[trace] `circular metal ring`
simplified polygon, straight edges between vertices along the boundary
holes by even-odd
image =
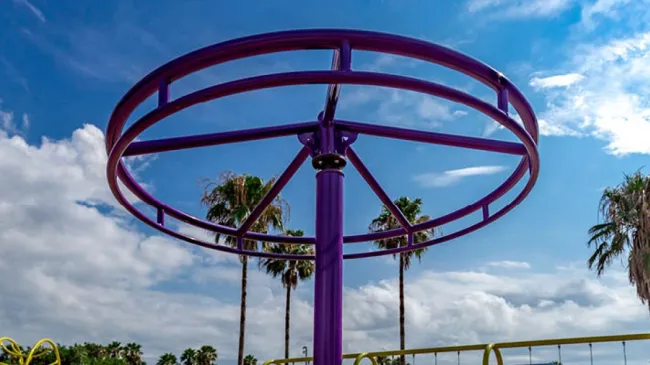
[[[509,178],[492,192],[476,202],[447,215],[413,226],[410,233],[403,228],[388,231],[343,237],[345,243],[363,242],[400,236],[443,225],[483,208],[484,220],[454,233],[412,246],[364,253],[346,254],[344,258],[357,258],[397,253],[446,241],[471,232],[501,217],[522,201],[534,186],[539,170],[539,157],[537,149],[538,128],[534,112],[519,90],[498,72],[480,62],[447,48],[409,38],[374,32],[342,30],[307,30],[271,33],[238,39],[207,47],[178,58],[159,68],[138,82],[120,101],[111,116],[106,133],[106,146],[108,154],[107,174],[110,188],[120,203],[135,216],[149,225],[171,236],[205,247],[222,251],[255,256],[313,260],[313,256],[277,255],[264,252],[248,251],[198,240],[168,228],[149,218],[128,201],[120,190],[118,179],[141,200],[166,214],[191,225],[211,231],[233,236],[237,235],[237,229],[201,220],[162,203],[139,186],[125,168],[121,159],[131,143],[138,135],[161,119],[195,104],[239,93],[265,88],[305,84],[350,84],[383,86],[410,90],[440,97],[472,107],[497,121],[517,136],[522,143],[520,153],[522,160]],[[169,102],[162,97],[158,108],[148,113],[132,125],[122,134],[122,129],[133,110],[157,90],[163,95],[169,83],[188,74],[219,63],[254,55],[300,49],[328,48],[337,49],[344,42],[348,42],[351,49],[369,50],[413,57],[440,64],[462,72],[484,83],[500,93],[504,93],[521,118],[523,127],[508,116],[500,102],[499,108],[458,90],[438,84],[409,77],[370,72],[346,71],[303,71],[257,76],[224,83],[197,91]],[[256,139],[303,133],[317,129],[317,122],[288,125],[260,132]],[[335,127],[355,133],[389,137],[390,128],[337,120]],[[529,179],[522,191],[508,204],[490,216],[488,209],[489,204],[500,198],[522,178],[529,171]],[[248,232],[243,237],[249,239],[285,243],[314,243],[314,237],[287,237]],[[232,139],[236,142],[253,139]]]

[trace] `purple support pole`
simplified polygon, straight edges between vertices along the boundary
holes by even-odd
[[[335,169],[327,169],[317,173],[316,227],[315,286],[314,340],[313,345],[314,365],[340,365],[342,357],[342,296],[343,274],[343,184],[344,176],[342,171]]]
[[[336,134],[333,122],[340,86],[332,83],[328,90],[325,107],[320,117],[321,124],[316,134],[318,142],[313,148],[318,148],[318,152],[311,164],[319,170],[316,176],[317,193],[316,204],[315,281],[314,316],[314,341],[313,345],[314,365],[340,365],[342,360],[342,312],[343,262],[343,187],[344,175],[341,169],[346,165],[344,152],[337,150]],[[332,66],[333,70],[350,69],[350,50],[348,42],[343,42],[344,48],[334,52]]]
[[[373,252],[351,253],[344,256],[351,259],[398,253],[418,247],[426,247],[462,236],[486,225],[507,213],[526,197],[536,182],[539,171],[539,156],[537,145],[539,130],[534,112],[522,93],[501,74],[484,64],[450,49],[411,38],[374,32],[330,29],[311,29],[270,33],[242,38],[205,47],[178,58],[160,67],[141,80],[120,100],[112,114],[106,131],[107,173],[109,186],[116,199],[132,214],[150,226],[173,237],[204,247],[224,252],[281,259],[312,259],[312,255],[287,255],[243,250],[243,239],[278,243],[315,244],[316,252],[314,334],[314,365],[340,365],[342,360],[342,313],[343,243],[365,242],[408,235],[408,247]],[[300,142],[306,147],[285,171],[263,202],[269,203],[308,155],[312,156],[312,166],[317,170],[316,237],[293,237],[247,232],[255,216],[263,211],[263,207],[256,208],[248,221],[239,229],[201,220],[161,202],[139,185],[125,167],[122,157],[263,139],[297,134]],[[343,185],[346,150],[358,134],[504,153],[523,156],[518,166],[506,181],[479,201],[427,222],[388,231],[343,237]],[[162,119],[196,104],[254,90],[301,84],[329,84],[325,107],[315,122],[134,142],[136,137]],[[334,119],[340,88],[345,84],[392,87],[436,96],[468,106],[492,118],[511,131],[522,143],[403,129]],[[272,53],[309,49],[335,49],[331,71],[298,71],[260,75],[222,83],[170,100],[170,84],[202,69],[238,59]],[[498,93],[497,107],[468,94],[439,84],[404,76],[372,72],[354,71],[351,66],[352,46],[360,50],[396,54],[426,61],[457,70],[490,87]],[[413,243],[413,233],[454,221],[478,210],[483,210],[483,220],[466,228],[417,245]],[[237,238],[237,248],[200,240],[180,233],[164,225],[165,215],[199,228]],[[364,178],[399,221],[400,213],[351,149],[348,156]],[[501,209],[490,213],[489,205],[500,198],[522,179],[528,169],[529,180],[520,193]],[[126,124],[134,110],[158,90],[158,106],[125,129]],[[131,203],[122,192],[118,180],[143,202],[159,211],[157,220],[153,220]],[[522,118],[521,125],[507,116],[509,105]]]

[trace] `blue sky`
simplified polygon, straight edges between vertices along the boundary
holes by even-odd
[[[233,339],[218,330],[237,330],[227,311],[235,311],[239,293],[236,258],[202,251],[159,236],[121,214],[105,185],[103,132],[112,109],[124,93],[146,73],[176,57],[209,44],[258,33],[299,28],[351,28],[395,33],[443,44],[489,64],[509,77],[530,100],[540,120],[541,175],[529,198],[502,219],[468,236],[431,248],[421,265],[415,265],[408,275],[413,294],[413,310],[445,317],[460,303],[479,292],[497,299],[510,311],[533,305],[532,319],[557,325],[534,336],[574,333],[559,319],[551,319],[541,300],[552,300],[561,311],[594,309],[615,313],[623,301],[638,317],[613,317],[594,327],[574,325],[576,334],[633,330],[649,320],[616,264],[610,278],[598,282],[586,268],[586,230],[596,222],[598,199],[603,188],[619,183],[624,175],[645,167],[650,149],[646,136],[650,133],[650,56],[649,2],[642,0],[559,0],[379,1],[281,2],[133,1],[81,3],[75,1],[7,0],[0,3],[0,144],[4,146],[0,171],[4,171],[0,200],[13,217],[2,224],[0,253],[15,245],[24,248],[3,266],[23,260],[32,262],[50,291],[78,293],[36,299],[23,292],[13,294],[36,303],[54,301],[62,319],[82,309],[91,318],[108,318],[107,299],[93,306],[82,304],[96,293],[137,298],[119,311],[138,318],[139,306],[154,298],[167,298],[176,305],[153,310],[160,315],[176,309],[224,306],[225,310],[190,319],[206,325],[206,335],[215,337],[225,362],[234,355]],[[426,213],[437,217],[477,200],[500,184],[519,162],[511,156],[362,137],[353,146],[390,196],[422,197]],[[201,178],[215,178],[223,169],[269,177],[280,173],[300,147],[295,137],[161,154],[134,164],[139,178],[161,199],[200,217]],[[262,91],[221,99],[186,110],[156,125],[141,137],[149,139],[313,120],[323,105],[326,86],[312,85]],[[485,117],[465,107],[419,94],[366,87],[344,87],[338,116],[343,119],[506,140],[514,138]],[[210,68],[172,85],[172,98],[227,80],[264,73],[329,68],[330,52],[307,51],[258,57]],[[357,51],[352,67],[414,76],[457,87],[494,103],[496,95],[478,82],[438,66],[397,57]],[[346,294],[362,303],[373,303],[393,286],[397,267],[388,257],[345,263]],[[346,168],[345,233],[364,233],[370,220],[379,212],[380,203],[351,166]],[[129,321],[111,324],[111,331],[96,330],[100,323],[87,319],[67,322],[58,338],[137,339],[155,354],[165,346]],[[291,227],[314,233],[314,172],[307,162],[282,194],[291,204]],[[394,348],[398,331],[386,338],[356,329],[396,325],[396,309],[391,298],[384,314],[347,320],[351,348],[379,343]],[[524,322],[511,321],[521,329],[463,330],[462,334],[437,337],[426,326],[413,331],[423,337],[408,341],[413,346],[453,342],[488,341],[487,337],[510,338],[520,333]],[[295,306],[294,350],[310,340],[311,282],[300,288]],[[256,273],[251,309],[283,302],[279,285]],[[463,298],[442,308],[417,297],[432,281]],[[0,309],[0,322],[31,340],[42,336],[6,305]],[[264,345],[265,332],[252,323],[250,347],[261,358],[280,354],[275,348]],[[549,281],[549,294],[524,294],[526,285],[541,279]],[[451,232],[481,217],[477,213],[442,229]],[[46,237],[68,248],[45,253]],[[131,122],[155,106],[150,101],[136,110]],[[593,289],[613,300],[592,302]],[[38,330],[49,331],[62,324],[52,319]],[[504,283],[520,277],[516,290]],[[90,281],[99,266],[107,271]],[[200,342],[195,333],[186,340]],[[101,203],[79,206],[78,201]]]

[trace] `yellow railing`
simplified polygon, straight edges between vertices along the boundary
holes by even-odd
[[[5,353],[18,359],[18,365],[29,365],[33,359],[40,357],[51,351],[55,354],[55,361],[49,365],[62,365],[57,345],[51,340],[47,338],[39,340],[31,349],[28,354],[24,354],[20,346],[12,339],[8,337],[0,337],[0,349],[4,351]],[[47,343],[51,346],[48,348],[42,346]],[[5,342],[9,342],[9,347],[5,346]],[[8,365],[8,364],[0,362],[0,365]],[[36,351],[40,349],[40,353]]]
[[[646,340],[650,340],[650,333],[644,333],[642,334],[635,334],[585,337],[522,341],[482,344],[426,348],[404,350],[400,350],[369,352],[343,355],[343,359],[354,359],[354,365],[360,365],[363,359],[369,359],[373,365],[378,365],[377,357],[391,357],[413,355],[432,354],[436,356],[442,353],[457,353],[469,351],[483,351],[482,365],[489,365],[490,356],[493,351],[498,365],[503,365],[503,357],[500,349],[529,348],[529,352],[532,347],[551,346],[571,345],[576,344],[590,344],[608,342],[624,342]],[[298,363],[304,363],[313,361],[313,357],[301,357],[299,358],[277,359],[264,362],[264,365],[276,365]]]

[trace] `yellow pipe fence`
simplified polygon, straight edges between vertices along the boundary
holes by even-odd
[[[344,354],[342,359],[354,359],[354,365],[360,365],[363,359],[369,359],[373,365],[378,365],[377,357],[393,357],[405,355],[437,354],[454,352],[458,353],[466,351],[483,351],[483,356],[482,365],[489,365],[490,361],[490,356],[493,352],[496,359],[497,365],[503,365],[503,358],[500,349],[529,348],[545,346],[555,346],[579,344],[588,344],[608,342],[623,342],[645,340],[650,340],[650,333],[636,334],[567,338],[525,341],[495,343],[467,345],[413,349]],[[294,358],[271,360],[264,362],[263,365],[277,365],[295,363],[304,363],[313,361],[313,357],[301,357]]]
[[[18,359],[18,365],[29,365],[33,359],[40,357],[51,351],[55,354],[55,361],[49,365],[62,365],[60,355],[56,344],[51,339],[45,338],[38,341],[27,354],[24,354],[20,346],[12,339],[8,337],[0,337],[0,349],[4,351],[5,353]],[[9,347],[5,346],[5,342],[9,342]],[[43,344],[48,344],[50,347],[44,347]],[[8,365],[8,364],[0,362],[0,365]],[[40,349],[40,353],[36,351]]]

